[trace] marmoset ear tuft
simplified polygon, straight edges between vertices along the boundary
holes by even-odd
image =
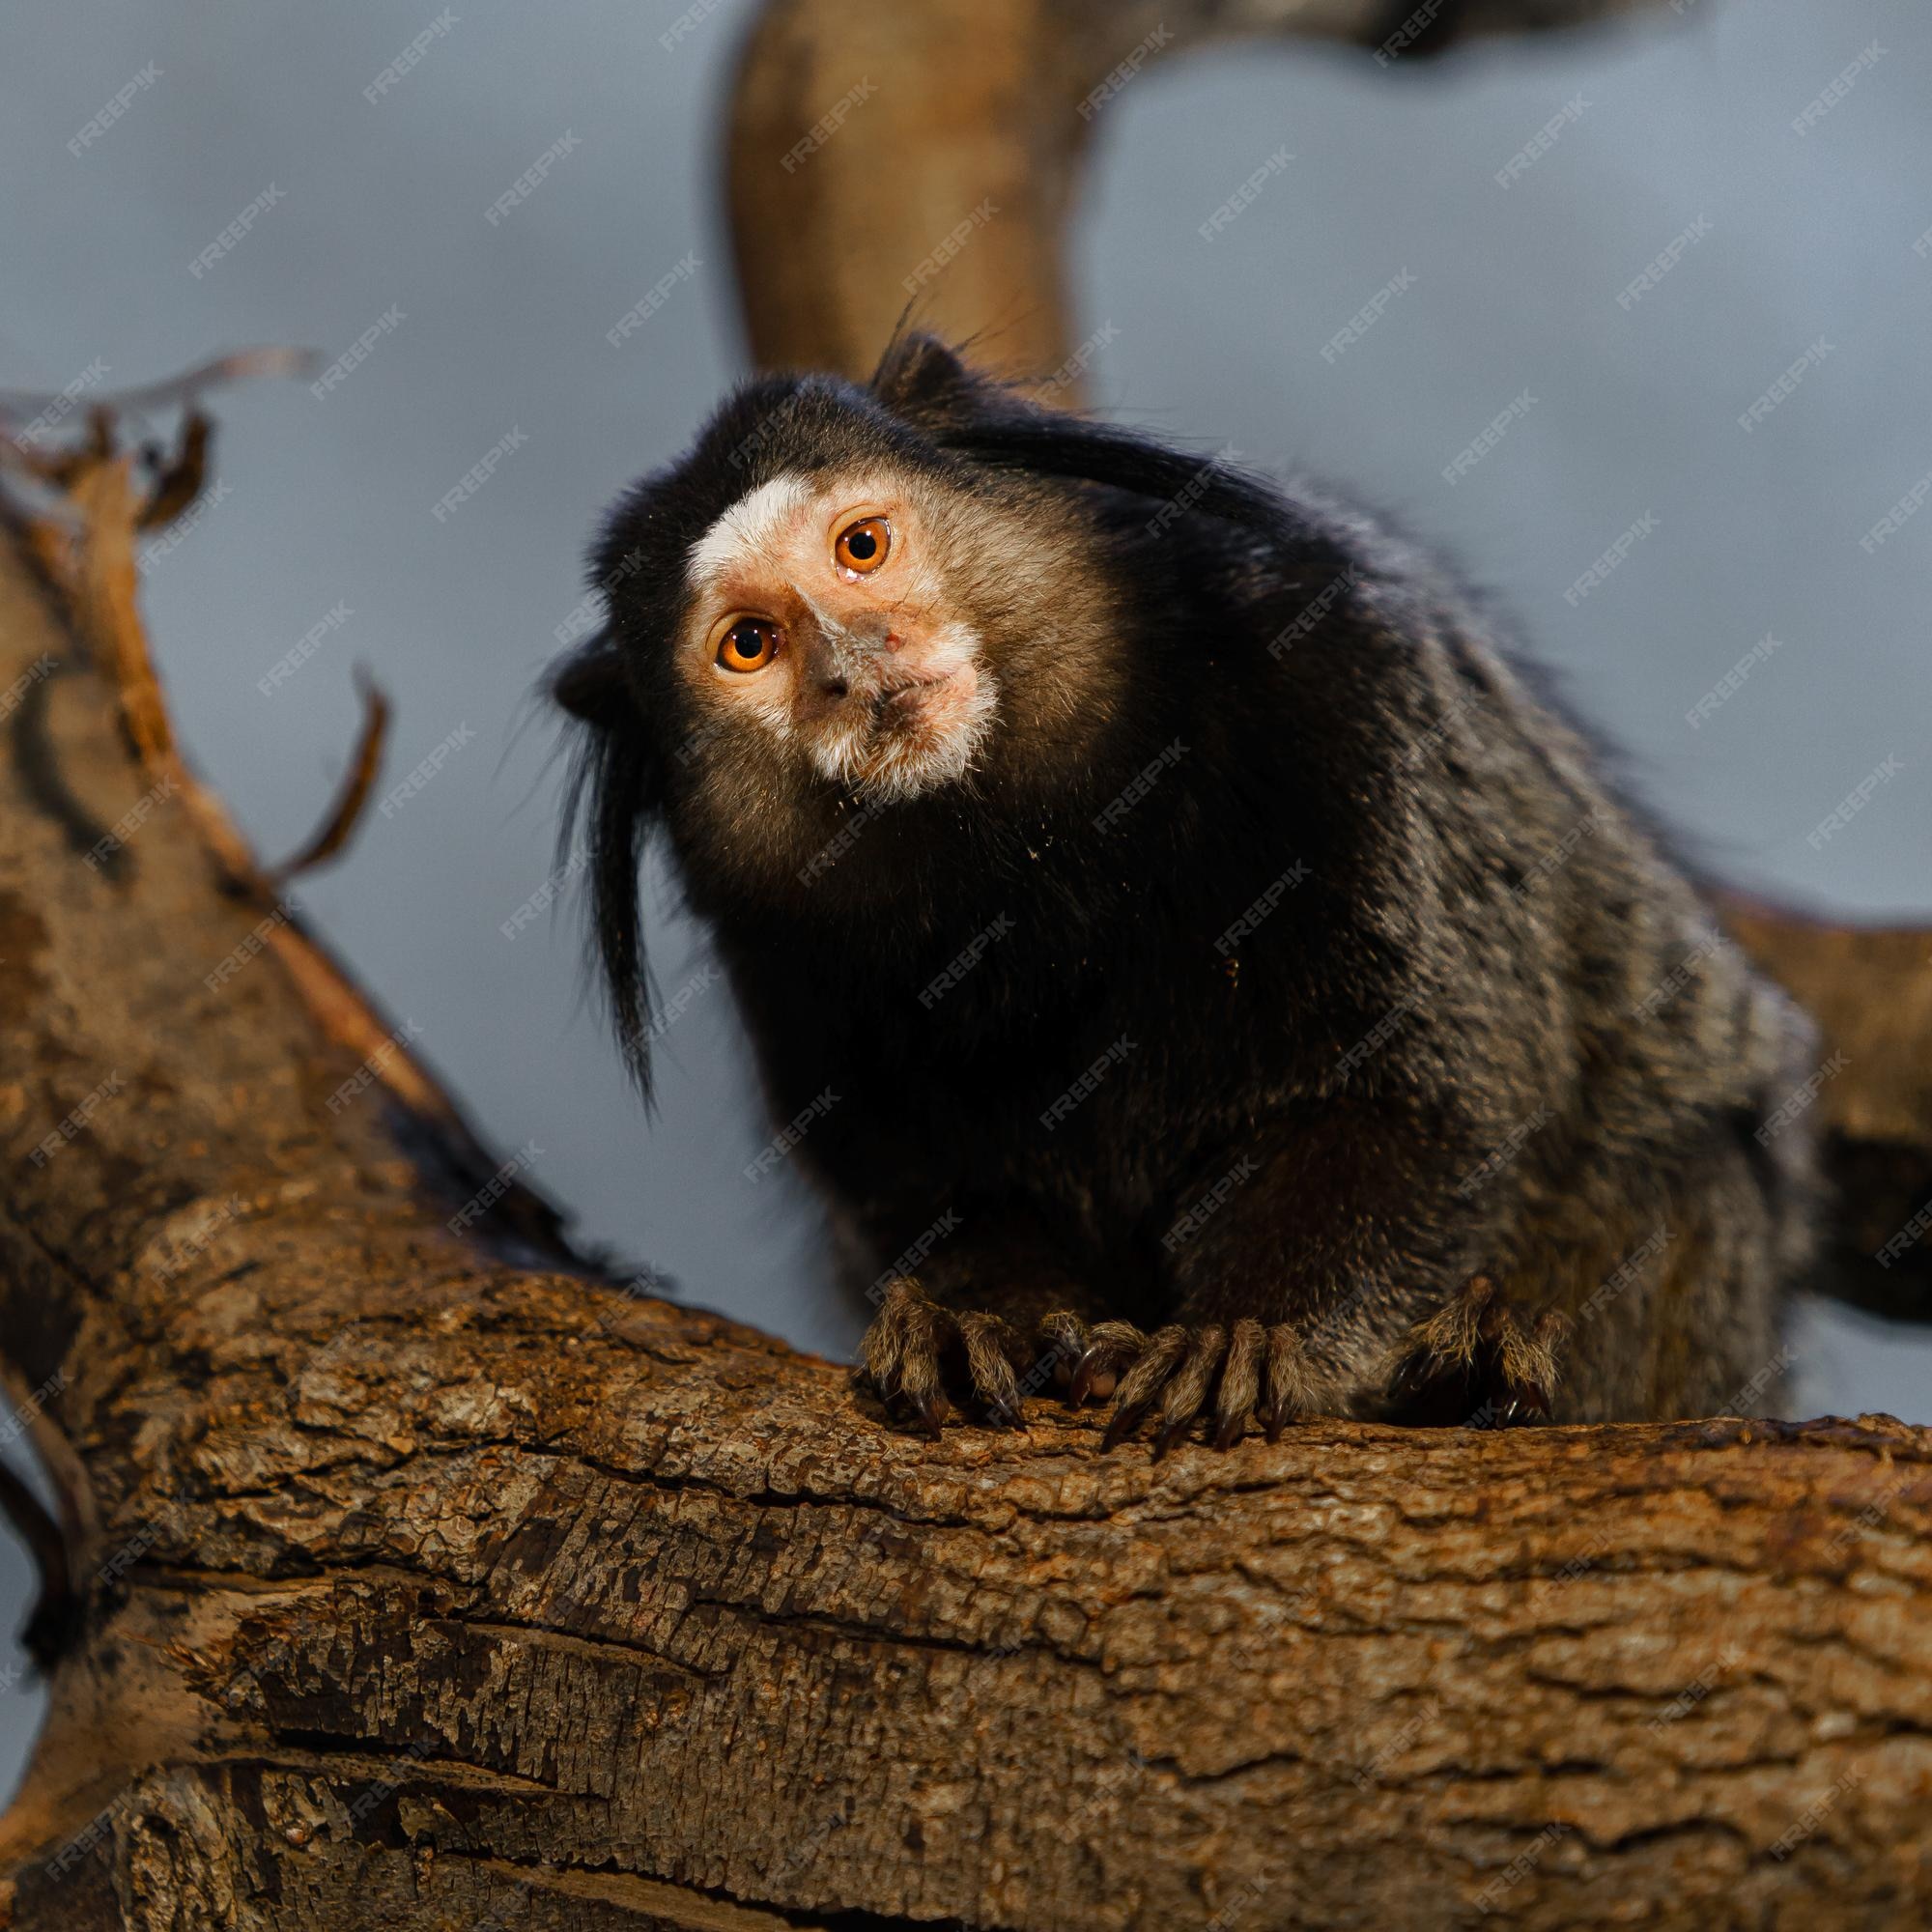
[[[558,852],[559,868],[582,869],[571,851],[581,838],[589,871],[591,942],[623,1054],[647,1106],[651,1099],[649,1032],[645,1019],[647,963],[641,925],[639,869],[645,839],[662,813],[665,797],[662,759],[634,696],[618,652],[608,632],[599,634],[551,674],[548,687],[558,705],[585,726],[566,787]]]
[[[611,728],[634,707],[622,664],[608,633],[600,632],[580,649],[562,661],[548,676],[548,689],[554,700],[571,716],[590,725]]]
[[[923,428],[934,429],[980,412],[993,384],[971,370],[958,354],[932,335],[915,332],[895,337],[882,357],[869,385],[874,396],[894,413]]]
[[[1286,510],[1280,495],[1267,481],[1221,459],[1174,450],[1138,432],[1040,406],[1015,387],[973,371],[957,353],[930,335],[913,333],[894,339],[872,379],[872,391],[884,405],[923,431],[944,449],[990,468],[1089,482],[1178,505],[1173,523],[1184,509],[1267,533],[1279,531]]]

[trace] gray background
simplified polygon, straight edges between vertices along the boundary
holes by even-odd
[[[810,1203],[739,1175],[764,1139],[724,994],[704,993],[664,1044],[662,1117],[646,1126],[586,1000],[572,909],[505,939],[498,927],[550,875],[559,768],[529,692],[582,589],[579,557],[600,509],[627,478],[676,452],[743,361],[712,165],[716,116],[749,4],[726,0],[667,53],[682,0],[529,8],[468,0],[417,67],[373,104],[362,94],[436,9],[207,0],[165,19],[133,0],[15,0],[0,17],[0,386],[58,388],[102,358],[110,386],[143,382],[252,340],[344,348],[394,304],[406,318],[330,396],[267,384],[220,396],[222,499],[148,572],[146,605],[184,739],[266,854],[295,848],[327,798],[357,727],[352,666],[368,664],[396,701],[391,780],[463,725],[475,734],[425,789],[299,894],[309,915],[503,1148],[537,1145],[533,1179],[575,1212],[580,1232],[673,1271],[690,1295],[827,1350],[849,1350],[859,1323],[828,1292]],[[1326,474],[1449,546],[1630,758],[1638,784],[1718,871],[1849,913],[1925,915],[1932,659],[1923,641],[1932,512],[1868,556],[1858,540],[1932,465],[1932,264],[1911,245],[1932,226],[1931,17],[1904,0],[1697,0],[1640,30],[1380,71],[1364,53],[1281,46],[1153,64],[1106,109],[1077,251],[1082,333],[1113,328],[1093,368],[1095,401],[1179,437]],[[1931,1417],[1926,1348],[1807,1313],[1799,1407]],[[10,1786],[40,1706],[0,1648],[0,1791]],[[1889,753],[1905,765],[1844,833],[1814,851],[1805,835]],[[1683,714],[1768,632],[1783,645],[1699,730]],[[1606,583],[1573,609],[1564,588],[1646,511],[1658,524]],[[1735,418],[1820,336],[1832,351],[1753,434]],[[1439,471],[1523,389],[1536,403],[1455,488]],[[701,266],[621,348],[604,333],[690,251]],[[1294,156],[1213,242],[1198,226],[1279,146]],[[1657,288],[1626,311],[1617,293],[1699,216],[1711,225]],[[657,960],[667,990],[701,963],[701,939],[660,910]],[[430,507],[512,430],[527,439],[446,523]],[[1402,270],[1414,279],[1361,340],[1328,362],[1321,345]],[[1494,172],[1576,95],[1585,102],[1549,150],[1506,189]],[[352,613],[272,696],[256,682],[338,603]],[[566,134],[576,142],[531,197],[493,227],[484,210]],[[199,279],[187,265],[271,185],[282,198]],[[1875,39],[1883,51],[1808,135],[1790,124]],[[69,139],[149,61],[161,71],[78,156]],[[0,1540],[0,1628],[16,1627],[29,1584],[17,1551]]]

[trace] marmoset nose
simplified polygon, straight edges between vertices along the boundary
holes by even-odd
[[[827,625],[820,633],[817,658],[818,687],[823,696],[834,700],[845,698],[854,687],[869,684],[880,662],[899,652],[906,639],[883,615],[875,620],[838,626]]]

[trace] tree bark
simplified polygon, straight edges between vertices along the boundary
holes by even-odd
[[[1594,24],[1660,10],[1663,0],[922,0],[915,6],[854,9],[847,0],[767,0],[745,49],[726,130],[725,161],[740,287],[754,355],[761,363],[867,375],[901,317],[974,348],[979,360],[1026,380],[1050,381],[1075,354],[1063,247],[1092,137],[1126,90],[1191,49],[1257,38],[1337,41],[1369,49],[1383,69],[1406,68],[1480,35]],[[1263,161],[1274,138],[1256,132],[1254,161]],[[1055,386],[1070,394],[1078,368]]]
[[[134,617],[136,494],[125,462],[97,447],[64,474],[65,507],[0,531],[0,1325],[12,1402],[61,1490],[56,1590],[34,1633],[50,1668],[51,1712],[21,1796],[0,1825],[0,1928],[618,1928],[1346,1926],[1896,1926],[1923,1922],[1932,1892],[1922,1822],[1932,1760],[1932,1434],[1880,1419],[1472,1434],[1309,1423],[1278,1446],[1097,1454],[1098,1421],[1035,1404],[1030,1436],[952,1428],[937,1445],[892,1429],[844,1370],[718,1317],[667,1305],[582,1266],[509,1159],[484,1153],[394,1030],[331,964],[175,752]],[[1820,1099],[1871,1145],[1910,1149],[1928,1122],[1923,934],[1889,956],[1765,914],[1760,941],[1851,1028],[1886,1006],[1888,1082],[1852,1068]],[[828,302],[760,353],[863,369],[895,317],[867,310],[867,276],[838,266]],[[739,129],[789,60],[806,128],[826,109],[787,35],[831,31],[841,12],[787,5],[752,45]],[[1045,191],[1009,265],[1049,354],[1067,340],[1053,278],[1066,196]],[[835,257],[836,199],[754,248],[757,295]],[[990,4],[977,44],[949,50],[947,0],[882,15],[884,37],[931,21],[927,54],[1015,70]],[[891,261],[939,205],[919,202],[863,246]],[[866,105],[804,170],[862,144]],[[1123,54],[1060,79],[1093,88]],[[1262,6],[1171,10],[1253,21]]]

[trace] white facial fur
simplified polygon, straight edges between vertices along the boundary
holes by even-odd
[[[687,571],[695,587],[701,589],[715,583],[737,569],[780,554],[782,539],[810,504],[813,492],[804,478],[786,473],[767,481],[731,505],[691,549]]]
[[[693,607],[681,644],[684,669],[705,709],[751,720],[822,778],[882,802],[907,799],[964,778],[993,723],[1000,696],[976,630],[949,598],[939,541],[926,508],[902,479],[883,475],[819,479],[787,472],[757,487],[726,510],[690,549],[687,569]],[[777,624],[781,642],[776,660],[755,673],[725,670],[717,664],[718,639],[741,616]],[[865,516],[885,516],[893,533],[885,560],[869,575],[839,568],[833,553],[838,532]]]

